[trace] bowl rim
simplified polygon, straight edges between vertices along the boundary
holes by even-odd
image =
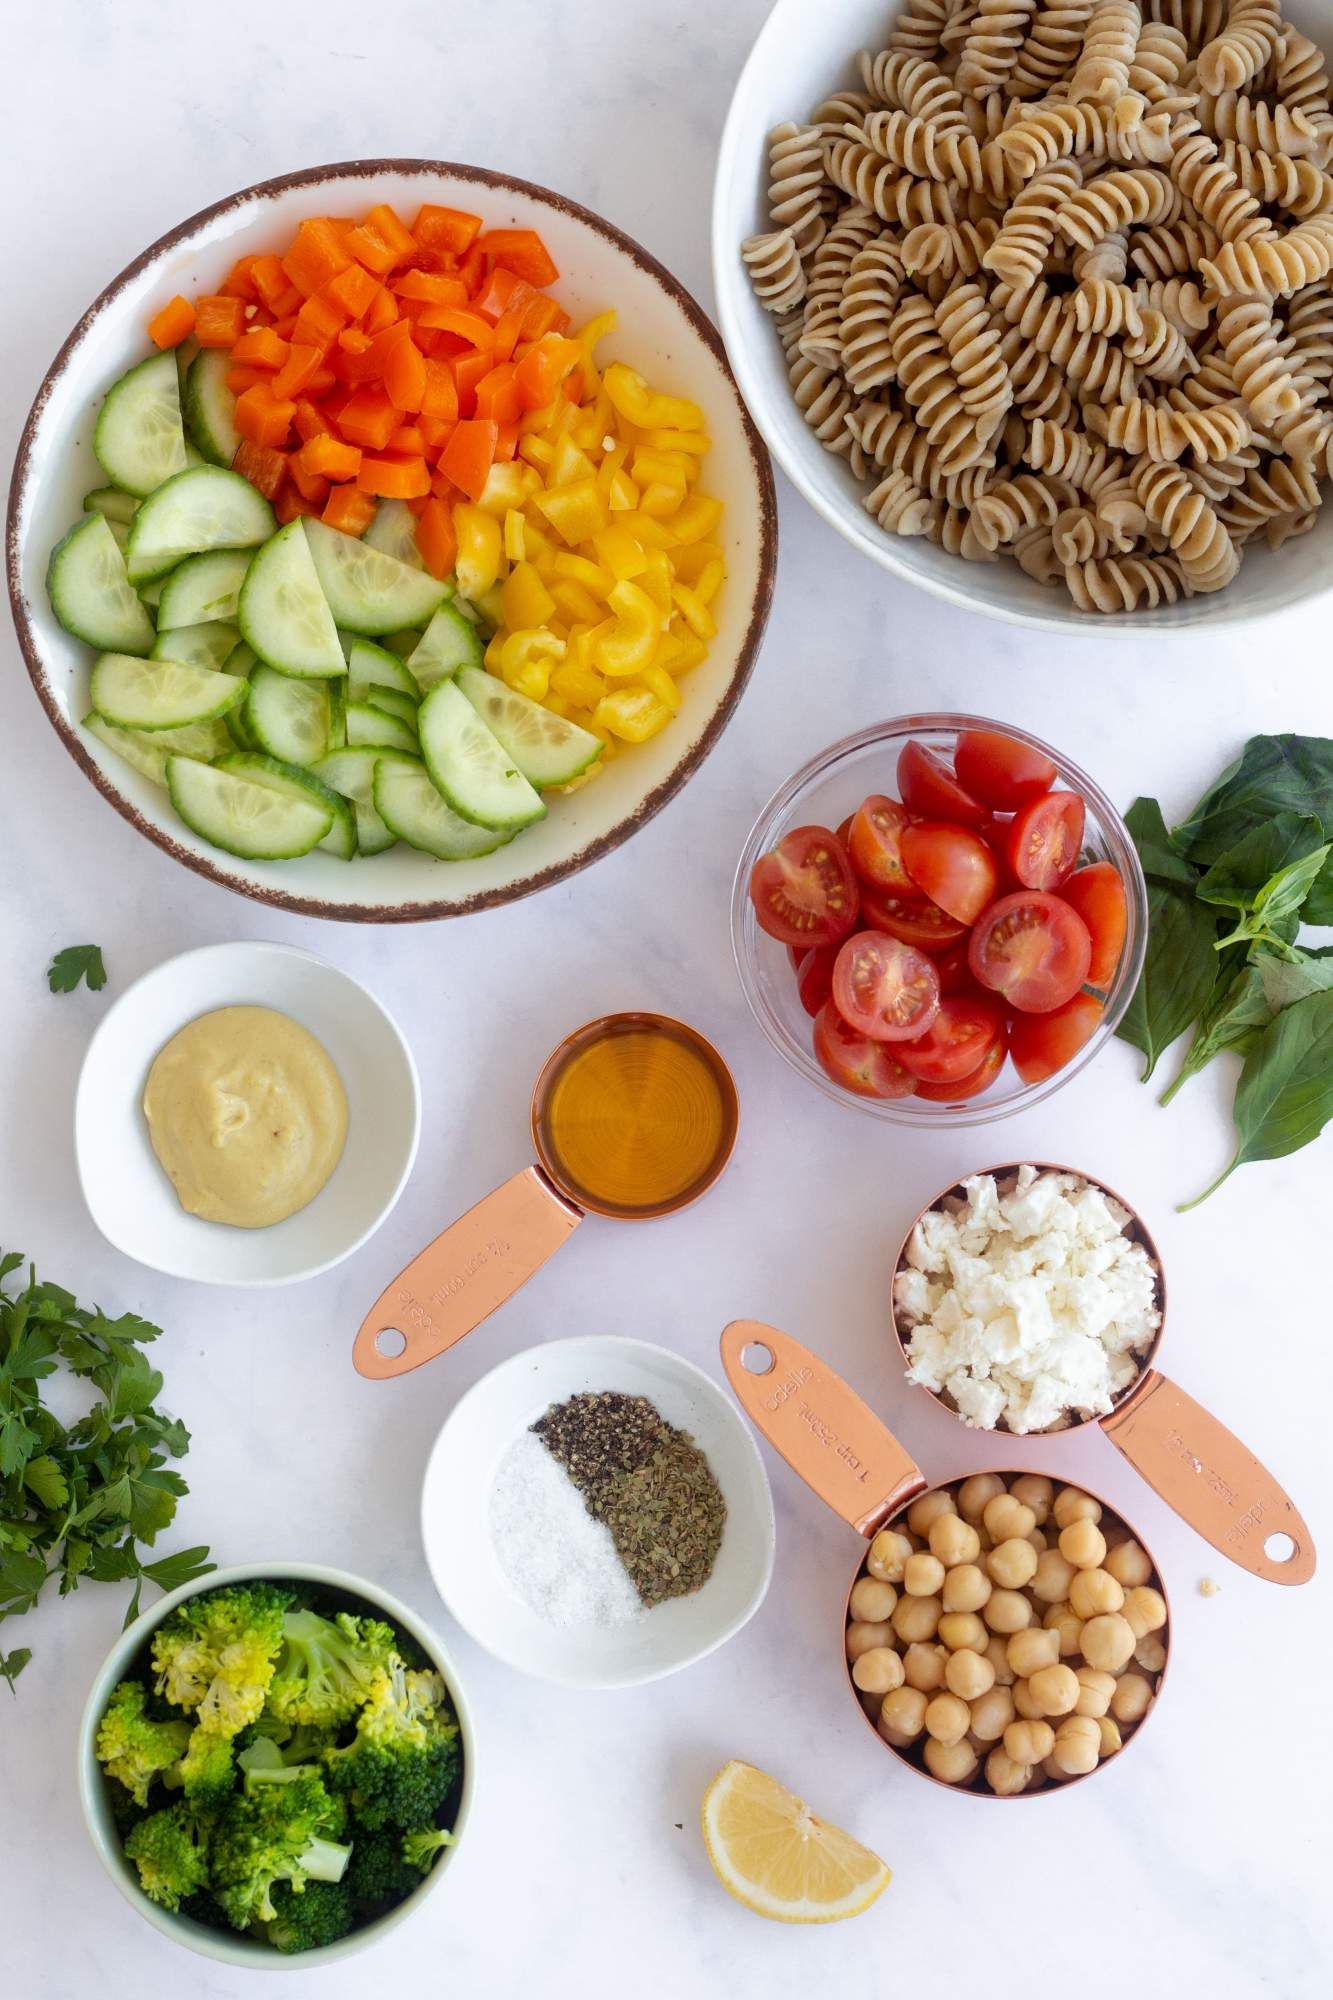
[[[756,1435],[732,1399],[706,1370],[675,1350],[657,1343],[617,1334],[582,1334],[522,1349],[495,1364],[465,1391],[444,1419],[429,1452],[422,1481],[418,1515],[423,1555],[441,1602],[457,1624],[486,1654],[517,1672],[552,1685],[593,1692],[644,1685],[669,1678],[699,1663],[739,1634],[762,1606],[770,1586],[776,1559],[776,1520],[771,1485]],[[612,1675],[554,1670],[497,1641],[463,1616],[441,1585],[432,1551],[438,1544],[427,1523],[427,1501],[438,1460],[444,1456],[452,1427],[467,1425],[479,1396],[503,1370],[519,1373],[534,1357],[593,1345],[610,1354],[650,1355],[656,1362],[667,1361],[672,1369],[708,1396],[736,1437],[739,1455],[759,1474],[755,1489],[763,1498],[764,1553],[757,1579],[738,1614],[692,1653],[677,1662]]]
[[[301,1561],[263,1561],[224,1566],[166,1593],[119,1633],[94,1674],[80,1720],[76,1743],[78,1796],[85,1829],[102,1866],[128,1903],[171,1942],[218,1962],[260,1970],[311,1970],[353,1955],[415,1913],[449,1870],[437,1864],[399,1905],[332,1944],[303,1953],[285,1954],[264,1948],[241,1932],[232,1937],[203,1929],[154,1904],[136,1887],[98,1822],[94,1799],[102,1778],[95,1754],[95,1732],[110,1689],[149,1634],[181,1603],[210,1590],[241,1582],[281,1579],[316,1583],[364,1601],[401,1624],[442,1673],[459,1724],[463,1758],[462,1788],[452,1830],[459,1846],[473,1805],[476,1770],[476,1727],[453,1657],[423,1616],[377,1583],[333,1566]]]
[[[378,996],[354,975],[308,947],[278,940],[238,939],[199,945],[147,968],[108,1008],[91,1035],[78,1070],[72,1118],[75,1167],[83,1202],[100,1235],[120,1253],[146,1268],[183,1281],[236,1290],[255,1290],[303,1282],[329,1271],[357,1251],[383,1226],[400,1199],[413,1170],[419,1149],[422,1123],[422,1097],[420,1079],[412,1050],[399,1024]],[[94,1055],[114,1019],[135,999],[147,982],[192,961],[210,955],[255,951],[303,959],[319,967],[322,975],[334,974],[358,990],[379,1015],[403,1059],[411,1089],[413,1125],[398,1181],[381,1209],[360,1235],[324,1260],[280,1276],[218,1278],[201,1276],[195,1271],[141,1255],[108,1234],[91,1199],[84,1167],[81,1108],[86,1080]]]
[[[730,363],[722,335],[689,290],[638,241],[591,209],[551,189],[492,169],[446,160],[382,157],[331,162],[258,181],[202,208],[158,237],[102,289],[62,343],[37,390],[21,432],[10,481],[5,527],[6,575],[11,614],[27,671],[48,719],[78,767],[126,822],[166,854],[202,877],[271,908],[329,920],[380,924],[438,921],[512,903],[575,875],[624,843],[669,803],[707,757],[730,720],[750,679],[764,634],[775,588],[778,540],[778,511],[772,461]],[[534,200],[589,228],[659,285],[712,355],[733,393],[758,494],[758,578],[746,628],[727,687],[699,737],[658,785],[614,826],[569,856],[511,885],[477,891],[462,900],[359,904],[303,895],[247,879],[156,825],[114,784],[88,752],[57,702],[40,650],[22,583],[19,517],[35,478],[37,434],[53,392],[75,352],[125,287],[165,254],[184,247],[211,221],[292,191],[338,181],[370,181],[386,175],[450,178]]]

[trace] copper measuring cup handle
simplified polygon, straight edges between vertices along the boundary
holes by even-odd
[[[723,1329],[720,1345],[722,1362],[731,1387],[753,1424],[819,1498],[867,1539],[901,1507],[929,1485],[919,1466],[861,1399],[817,1357],[789,1335],[760,1321],[736,1320]],[[769,1350],[773,1364],[760,1374],[745,1367],[743,1356],[751,1346]]]
[[[1313,1537],[1298,1510],[1274,1477],[1227,1428],[1167,1377],[1149,1368],[1125,1402],[1100,1424],[1107,1437],[1157,1493],[1206,1541],[1237,1565],[1270,1582],[1289,1585],[1306,1583],[1317,1567]],[[1286,1535],[1294,1546],[1285,1560],[1268,1555],[1265,1544],[1274,1534]]]
[[[423,1365],[461,1340],[524,1285],[565,1241],[584,1216],[581,1209],[559,1192],[540,1167],[534,1165],[516,1174],[475,1205],[427,1245],[391,1280],[366,1316],[353,1343],[353,1363],[359,1373],[375,1381],[394,1378]],[[399,1332],[406,1343],[400,1353],[384,1354],[378,1345],[382,1333]]]

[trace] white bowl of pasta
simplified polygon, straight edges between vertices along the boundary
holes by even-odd
[[[1333,585],[1333,405],[1333,123],[1318,35],[1333,55],[1333,7],[1294,0],[1274,32],[1263,0],[1143,0],[1098,0],[1091,10],[978,10],[946,0],[902,0],[896,21],[880,0],[777,0],[739,79],[721,144],[714,195],[713,252],[721,329],[740,388],[775,457],[804,497],[855,546],[890,572],[962,607],[1032,627],[1184,632],[1254,619],[1302,602]]]

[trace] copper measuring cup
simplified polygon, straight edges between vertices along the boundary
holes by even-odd
[[[892,1433],[845,1382],[791,1336],[762,1322],[738,1319],[723,1329],[719,1350],[728,1381],[750,1420],[808,1487],[868,1543],[935,1486]],[[850,1673],[843,1641],[852,1590],[863,1574],[863,1556],[851,1576],[837,1640],[843,1678],[862,1718],[881,1747],[943,1789],[984,1798],[1001,1797],[982,1784],[980,1771],[967,1783],[949,1784],[925,1768],[919,1745],[901,1750],[881,1736],[863,1705]],[[1128,1750],[1156,1710],[1170,1657],[1171,1613],[1162,1573],[1144,1539],[1117,1509],[1080,1482],[1078,1488],[1102,1505],[1104,1518],[1125,1527],[1151,1562],[1153,1584],[1167,1604],[1167,1621],[1158,1633],[1167,1657],[1157,1674],[1153,1703],[1123,1745]],[[1065,1790],[1119,1759],[1121,1749],[1089,1770],[1011,1796],[1025,1799]],[[986,1467],[1007,1479],[1032,1468]],[[961,1477],[940,1483],[947,1489],[961,1483]]]
[[[1250,1451],[1208,1411],[1153,1366],[1166,1326],[1166,1289],[1163,1263],[1153,1238],[1133,1205],[1096,1177],[1071,1168],[1033,1161],[1037,1172],[1068,1173],[1104,1192],[1130,1215],[1128,1234],[1145,1249],[1154,1267],[1160,1324],[1131,1384],[1117,1396],[1112,1412],[1103,1416],[1073,1414],[1057,1429],[1022,1434],[1031,1440],[1059,1434],[1094,1423],[1163,1500],[1219,1553],[1261,1579],[1287,1585],[1306,1583],[1317,1567],[1313,1537],[1291,1499]],[[894,1279],[903,1267],[907,1248],[919,1221],[948,1196],[962,1193],[961,1182],[953,1182],[924,1205],[904,1238],[893,1264]],[[890,1321],[906,1367],[911,1331],[901,1326],[890,1282]],[[948,1394],[913,1384],[963,1422]],[[1283,1535],[1292,1543],[1288,1556],[1269,1555],[1266,1544]],[[978,1170],[998,1180],[1023,1162]]]
[[[689,1205],[715,1183],[732,1155],[740,1111],[734,1082],[721,1054],[696,1030],[669,1017],[640,1011],[601,1016],[569,1034],[546,1060],[534,1088],[529,1119],[537,1160],[492,1191],[421,1250],[386,1287],[366,1316],[353,1343],[353,1363],[362,1376],[381,1381],[406,1373],[452,1347],[518,1291],[565,1241],[587,1213],[634,1220],[666,1215]],[[556,1086],[579,1055],[611,1037],[633,1032],[658,1033],[683,1043],[709,1072],[719,1097],[720,1125],[716,1147],[702,1170],[678,1193],[651,1205],[603,1204],[587,1188],[575,1185],[556,1153],[546,1120]]]

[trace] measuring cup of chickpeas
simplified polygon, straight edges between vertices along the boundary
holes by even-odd
[[[1014,1799],[1051,1791],[1090,1774],[1119,1753],[1155,1705],[1168,1659],[1169,1611],[1160,1575],[1142,1540],[1112,1509],[1084,1489],[1029,1472],[983,1472],[936,1487],[854,1392],[797,1341],[762,1322],[737,1321],[722,1333],[722,1360],[734,1392],[757,1427],[813,1490],[869,1542],[849,1591],[841,1643],[843,1672],[870,1725],[896,1756],[933,1780],[982,1796]]]

